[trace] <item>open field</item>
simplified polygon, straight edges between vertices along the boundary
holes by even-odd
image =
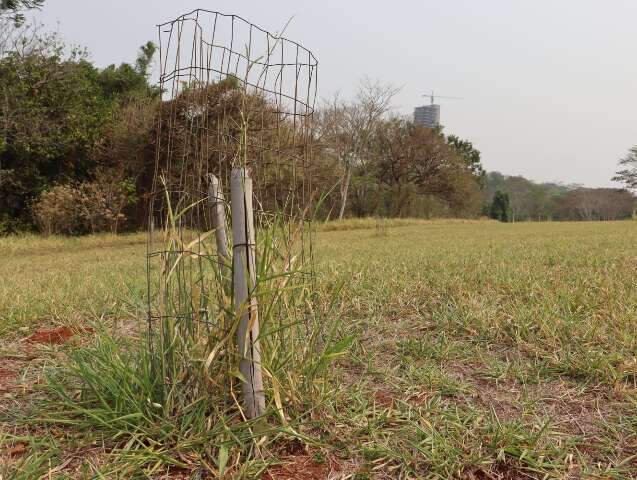
[[[637,478],[637,222],[558,223],[430,222],[366,222],[321,228],[315,242],[319,295],[343,282],[336,313],[343,320],[344,334],[355,333],[357,339],[346,357],[340,359],[333,374],[339,386],[305,426],[313,444],[279,457],[293,465],[269,471],[264,478],[398,478],[514,479],[519,478]],[[93,325],[130,325],[143,318],[146,283],[144,234],[117,237],[101,236],[74,239],[26,237],[0,239],[3,256],[0,274],[0,474],[5,478],[85,478],[98,478],[109,456],[108,448],[90,432],[39,425],[37,407],[46,397],[44,374],[63,359],[64,351],[77,342],[89,342],[91,334],[62,345],[42,345],[25,340],[42,328]],[[292,474],[294,467],[314,475]]]

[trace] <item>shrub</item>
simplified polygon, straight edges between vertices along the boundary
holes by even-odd
[[[0,213],[0,237],[21,232],[32,230],[32,226],[33,225],[21,218],[15,218],[10,215],[6,213]]]
[[[96,181],[81,184],[78,189],[78,205],[81,215],[89,229],[93,233],[105,231],[109,231],[116,234],[126,217],[123,212],[125,207],[136,201],[135,184],[132,179],[119,180],[105,174],[101,174]]]
[[[98,175],[95,181],[82,183],[78,185],[58,185],[42,193],[33,204],[32,211],[35,222],[41,232],[47,235],[56,234],[75,235],[108,231],[116,234],[126,218],[123,209],[136,201],[135,184],[132,179],[119,180],[103,173]]]
[[[355,338],[343,334],[341,318],[334,310],[340,286],[327,289],[315,296],[309,285],[307,265],[297,253],[301,248],[305,224],[288,224],[283,216],[262,215],[256,249],[260,252],[254,292],[259,308],[260,340],[266,407],[263,417],[245,421],[244,407],[236,397],[243,378],[238,368],[243,358],[236,343],[236,333],[241,316],[237,315],[230,294],[230,280],[216,255],[183,255],[178,226],[172,219],[181,217],[186,210],[169,211],[161,255],[153,255],[151,269],[161,277],[150,312],[154,321],[147,333],[144,327],[133,342],[129,331],[124,337],[103,332],[94,344],[68,350],[68,357],[49,378],[49,387],[55,395],[48,405],[45,417],[50,423],[94,431],[103,438],[111,456],[105,478],[164,478],[163,473],[175,467],[201,472],[191,478],[258,478],[258,474],[238,472],[236,467],[258,469],[271,443],[276,440],[311,440],[303,431],[303,423],[320,418],[321,407],[331,401],[337,389],[337,379],[332,372],[332,364],[347,352]],[[188,240],[189,252],[214,252],[215,238],[204,234]]]
[[[56,185],[49,190],[42,192],[35,202],[32,207],[33,216],[36,224],[42,233],[46,235],[59,234],[63,234],[72,235],[84,233],[84,223],[78,208],[78,190],[75,186],[69,185]]]

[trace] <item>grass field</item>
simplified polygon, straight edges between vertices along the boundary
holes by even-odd
[[[525,478],[637,478],[637,222],[499,224],[494,222],[404,221],[400,223],[367,221],[329,225],[318,230],[315,243],[319,295],[342,283],[335,313],[343,321],[343,335],[356,333],[356,342],[335,367],[333,392],[303,425],[310,444],[280,454],[279,461],[288,462],[263,478],[426,478],[508,479]],[[127,325],[145,317],[145,235],[116,236],[100,236],[75,239],[25,237],[0,239],[3,260],[0,271],[0,474],[7,478],[97,478],[108,460],[108,445],[88,432],[40,424],[38,407],[47,397],[45,373],[64,360],[64,353],[78,341],[90,342],[90,334],[62,346],[33,344],[24,340],[42,328],[89,325]],[[229,475],[240,476],[242,470],[236,467]]]

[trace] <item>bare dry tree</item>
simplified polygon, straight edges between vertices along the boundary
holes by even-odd
[[[60,45],[59,38],[57,33],[50,33],[42,34],[42,25],[37,23],[30,23],[16,24],[9,18],[0,16],[0,59],[11,53],[23,58],[29,55],[43,55],[51,52]]]
[[[364,79],[354,100],[350,102],[345,101],[337,94],[330,99],[325,101],[319,117],[319,139],[326,152],[336,158],[341,168],[340,189],[340,202],[339,219],[343,218],[347,202],[349,188],[354,167],[364,165],[371,137],[376,125],[390,110],[393,97],[398,93],[399,89],[394,86]]]
[[[629,218],[633,212],[633,208],[635,200],[633,195],[629,191],[621,189],[605,188],[577,188],[556,199],[558,212],[564,219],[573,219],[589,221],[596,220],[615,220],[625,218]]]

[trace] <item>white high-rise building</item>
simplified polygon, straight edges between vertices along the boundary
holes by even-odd
[[[429,128],[434,128],[440,125],[440,105],[436,104],[431,104],[418,107],[414,108],[414,122],[417,124],[422,125]]]

